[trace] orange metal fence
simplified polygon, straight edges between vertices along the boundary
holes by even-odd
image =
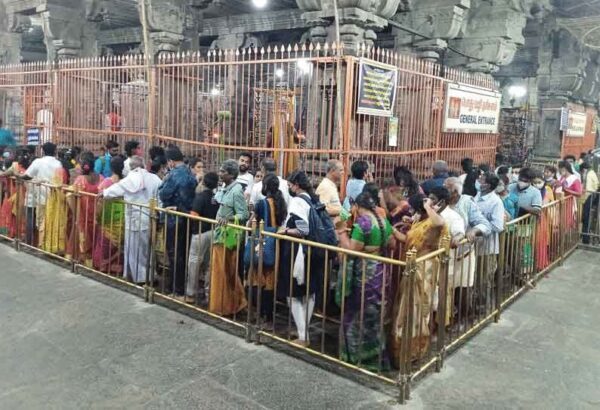
[[[22,106],[22,119],[10,124],[25,143],[26,130],[33,127],[40,128],[42,141],[50,138],[62,145],[78,145],[97,150],[110,138],[123,142],[129,139],[141,140],[146,148],[156,144],[177,143],[189,154],[202,154],[210,167],[242,150],[252,152],[256,160],[269,154],[277,159],[283,174],[299,166],[317,175],[323,172],[326,159],[339,157],[348,163],[356,159],[367,159],[375,165],[376,176],[383,178],[396,163],[409,165],[419,177],[426,175],[433,159],[445,159],[457,170],[461,157],[470,156],[478,162],[493,163],[497,142],[497,134],[459,134],[442,132],[446,83],[456,82],[488,89],[498,89],[491,77],[474,75],[382,49],[360,47],[359,56],[350,56],[333,46],[289,45],[278,47],[256,48],[164,55],[151,62],[138,55],[102,57],[61,61],[57,63],[30,63],[0,67],[0,92],[12,93]],[[361,57],[396,66],[400,73],[393,115],[399,119],[398,144],[389,146],[389,118],[356,114],[358,64]]]

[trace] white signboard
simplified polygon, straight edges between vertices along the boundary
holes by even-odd
[[[584,137],[587,121],[587,115],[584,113],[571,111],[570,109],[568,117],[568,126],[566,132],[566,136],[571,137]]]
[[[478,88],[455,83],[448,83],[447,87],[445,113],[443,128],[443,132],[470,133],[498,133],[498,127],[500,112],[501,98],[501,94],[495,91]]]

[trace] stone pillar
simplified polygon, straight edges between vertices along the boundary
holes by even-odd
[[[486,73],[496,72],[500,66],[507,65],[511,63],[518,48],[522,46],[525,41],[523,31],[529,18],[540,18],[548,6],[546,0],[530,0],[494,2],[487,0],[471,0],[471,8],[457,37],[449,41],[449,45],[467,56],[462,56],[456,53],[449,53],[448,65],[463,68],[470,71]]]
[[[369,1],[355,0],[337,0],[338,10],[340,40],[347,51],[352,51],[359,44],[373,45],[377,37],[376,31],[385,28],[388,24],[387,19],[394,15],[398,8],[400,0],[373,0]],[[310,28],[309,39],[314,42],[336,42],[336,36],[335,11],[333,5],[333,0],[296,0],[298,7],[305,12],[302,17]]]
[[[44,40],[47,50],[47,55],[49,60],[61,59],[77,57],[96,56],[99,50],[97,43],[98,27],[96,23],[87,20],[86,8],[89,4],[76,1],[70,1],[48,0],[36,9],[42,20],[42,25],[44,33]]]
[[[560,156],[562,143],[562,138],[560,130],[561,108],[568,106],[569,102],[574,101],[582,87],[589,56],[585,51],[579,40],[564,29],[557,29],[550,21],[546,27],[538,53],[538,84],[540,115],[540,126],[539,133],[534,146],[535,157],[556,158]]]
[[[421,0],[408,7],[403,8],[392,18],[398,23],[427,37],[418,36],[398,28],[392,28],[392,32],[395,38],[395,48],[400,51],[412,51],[416,50],[421,57],[433,61],[438,61],[446,50],[449,40],[454,39],[458,34],[468,13],[472,0]]]

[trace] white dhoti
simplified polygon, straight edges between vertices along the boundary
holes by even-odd
[[[471,248],[461,255],[457,252],[450,260],[449,273],[449,283],[453,284],[453,288],[465,287],[473,287],[476,269],[476,257],[474,249]]]
[[[147,266],[149,254],[149,230],[133,230],[125,229],[124,254],[124,265],[125,267],[123,275],[125,279],[129,279],[136,284],[144,284],[147,279]]]

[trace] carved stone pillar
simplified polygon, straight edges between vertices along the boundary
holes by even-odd
[[[562,142],[560,129],[561,108],[567,106],[569,102],[574,101],[583,85],[590,56],[585,50],[577,38],[566,30],[557,28],[550,23],[541,37],[542,41],[538,53],[538,84],[540,115],[540,128],[538,138],[534,147],[536,157],[558,158],[561,153]]]
[[[528,19],[540,16],[548,6],[546,0],[510,0],[501,2],[485,0],[472,0],[468,18],[464,20],[461,30],[455,39],[449,41],[450,46],[465,54],[465,57],[452,52],[448,61],[449,65],[461,67],[470,71],[489,73],[495,72],[500,67],[511,63],[518,48],[524,44],[525,40],[522,33]]]
[[[385,28],[388,24],[387,19],[396,13],[400,0],[373,0],[369,1],[355,0],[337,0],[338,10],[340,40],[347,50],[354,50],[357,45],[363,43],[371,46],[377,38],[376,31]],[[305,12],[302,17],[310,28],[309,33],[310,40],[314,42],[332,42],[336,41],[335,11],[332,0],[296,0],[298,7]]]
[[[98,27],[96,23],[87,20],[87,15],[89,3],[81,2],[74,2],[72,5],[67,2],[61,2],[57,0],[52,0],[43,4],[36,9],[42,20],[42,25],[44,33],[44,41],[46,45],[48,58],[51,60],[76,57],[81,56],[94,56],[98,54],[97,37],[98,31]]]
[[[453,39],[458,35],[471,4],[471,0],[423,0],[412,2],[415,3],[402,9],[392,18],[398,23],[419,33],[430,38],[426,39],[398,28],[391,28],[395,38],[396,49],[403,51],[411,51],[416,50],[422,58],[435,61],[439,60],[441,56],[447,47],[447,41]]]

